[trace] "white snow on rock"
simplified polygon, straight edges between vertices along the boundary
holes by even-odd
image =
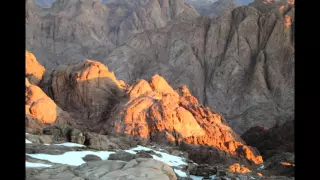
[[[173,168],[184,165],[187,165],[186,161],[185,163],[185,158],[180,157],[178,156],[170,155],[170,154],[159,151],[153,150],[153,149],[138,145],[138,146],[125,151],[132,154],[136,154],[137,152],[142,150],[145,151],[152,151],[156,153],[161,155],[161,157],[160,157],[156,155],[151,155],[153,158],[154,159],[158,160],[167,164],[172,167],[176,174],[181,177],[187,177],[187,174],[184,172],[178,169]]]
[[[48,162],[63,164],[74,166],[78,166],[84,164],[85,162],[82,158],[86,156],[87,155],[95,155],[99,157],[103,160],[107,160],[110,154],[114,153],[115,152],[101,151],[96,151],[98,152],[90,151],[70,151],[60,155],[39,154],[26,154],[29,156],[36,159],[45,160],[50,161]]]
[[[66,143],[58,144],[51,144],[54,145],[60,146],[73,147],[86,147],[84,145],[80,144],[73,143],[69,142],[64,142]]]
[[[259,168],[256,169],[258,170],[263,170],[265,167],[263,163]]]
[[[161,155],[163,157],[160,157],[156,155],[150,155],[155,159],[164,162],[171,166],[175,166],[186,165],[188,164],[184,161],[186,159],[181,157],[175,156],[162,152],[158,151],[145,147],[138,145],[138,146],[129,150],[124,150],[127,152],[132,154],[136,154],[137,153],[136,151],[144,150],[145,151],[154,151],[156,153]]]
[[[33,143],[27,139],[25,139],[25,142],[26,144]]]
[[[27,167],[25,168],[37,168],[48,167],[52,167],[52,165],[45,164],[41,163],[38,163],[26,162],[25,166]]]
[[[199,176],[198,176],[190,175],[190,178],[194,180],[201,180],[205,177]],[[209,177],[213,180],[217,178],[214,178],[217,176],[215,175]]]
[[[187,177],[187,174],[184,172],[180,170],[176,169],[174,169],[174,172],[180,177]]]

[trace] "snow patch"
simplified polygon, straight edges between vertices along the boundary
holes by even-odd
[[[187,165],[187,163],[183,161],[186,158],[180,158],[182,157],[175,156],[162,152],[158,151],[145,147],[139,145],[136,147],[128,150],[124,150],[127,152],[132,154],[136,154],[137,152],[135,151],[141,151],[139,150],[148,151],[154,151],[156,153],[161,155],[163,157],[160,157],[156,155],[150,155],[155,159],[161,161],[168,164],[170,166],[176,166]]]
[[[189,177],[193,180],[201,180],[205,177],[199,176],[189,175],[191,176]],[[214,180],[215,178],[216,180],[216,175],[211,176],[209,177]]]
[[[41,163],[38,163],[26,162],[25,166],[27,167],[25,168],[35,168],[48,167],[52,167],[52,165],[45,164]]]
[[[60,155],[39,154],[26,154],[29,156],[36,159],[45,160],[50,161],[48,162],[63,164],[74,166],[78,166],[84,164],[85,162],[82,158],[86,156],[87,155],[95,155],[99,157],[103,160],[107,160],[110,154],[114,153],[115,152],[101,151],[96,151],[98,152],[90,151],[71,151]]]
[[[258,170],[263,170],[265,167],[263,163],[259,168],[256,169]]]
[[[174,169],[175,173],[180,177],[187,177],[187,174],[184,172],[180,170],[176,169]]]
[[[80,144],[73,143],[69,142],[64,142],[66,143],[58,144],[52,144],[55,145],[60,146],[73,147],[86,147],[84,145]]]
[[[27,139],[25,139],[25,143],[27,144],[31,143],[29,144],[33,143]]]

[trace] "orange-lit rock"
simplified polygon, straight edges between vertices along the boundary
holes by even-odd
[[[281,5],[279,9],[282,11],[284,10],[285,6],[286,5],[282,5],[282,7]]]
[[[257,173],[258,176],[262,177],[264,176],[260,173]]]
[[[27,78],[26,79],[26,90],[25,95],[26,113],[26,117],[28,120],[35,119],[45,124],[60,123],[68,124],[72,122],[68,114],[59,108],[52,99],[47,96],[38,86],[30,84]]]
[[[245,145],[239,136],[235,134],[220,115],[201,105],[195,97],[191,95],[187,87],[183,86],[175,90],[170,86],[164,78],[158,75],[153,76],[150,82],[143,80],[138,80],[134,85],[130,86],[118,81],[112,72],[102,64],[98,62],[88,60],[67,66],[61,66],[51,71],[46,72],[43,78],[41,85],[49,95],[63,110],[68,111],[81,127],[102,134],[122,134],[153,141],[162,144],[179,144],[183,142],[190,144],[195,144],[206,145],[215,147],[219,150],[232,155],[245,158],[256,164],[263,163],[262,158]]]
[[[232,165],[228,167],[228,171],[234,173],[245,173],[252,172],[251,170],[244,166],[239,164],[240,163],[236,163],[232,164]]]
[[[263,0],[264,4],[270,4],[274,3],[274,0],[264,0],[264,2]]]
[[[294,5],[295,4],[295,0],[287,0],[287,3],[291,5]]]
[[[212,146],[231,155],[239,156],[247,159],[256,164],[263,163],[262,157],[256,154],[242,142],[240,137],[233,132],[220,115],[212,111],[208,108],[203,107],[191,94],[186,86],[182,86],[175,91],[162,76],[155,75],[150,82],[143,80],[139,80],[138,82],[127,89],[128,94],[128,98],[120,103],[113,111],[107,121],[102,121],[101,124],[102,127],[100,133],[117,134],[125,134],[151,140],[159,143],[180,144],[182,141],[189,144],[196,144]]]
[[[88,121],[84,124],[89,127],[93,127],[100,118],[108,112],[111,107],[117,102],[118,98],[123,92],[122,88],[126,86],[124,82],[117,80],[113,72],[109,71],[108,68],[99,62],[87,60],[78,63],[67,65],[63,65],[51,71],[47,71],[44,76],[41,86],[44,90],[63,110],[67,111],[76,119],[83,119],[83,121]],[[90,126],[89,123],[93,123]]]
[[[281,162],[282,165],[287,166],[296,166],[294,164],[287,162]]]
[[[291,27],[292,21],[291,22],[291,17],[287,15],[285,15],[284,19],[285,17],[284,26],[286,28],[287,28]]]
[[[43,75],[45,71],[45,69],[37,60],[35,56],[31,53],[27,51],[26,50],[25,57],[26,68],[25,70],[26,76],[28,79],[30,83],[37,85],[42,78]]]

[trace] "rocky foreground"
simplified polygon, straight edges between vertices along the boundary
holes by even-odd
[[[250,146],[236,133],[229,127],[227,122],[221,115],[202,105],[198,101],[189,91],[185,85],[174,90],[163,77],[156,75],[149,81],[139,79],[131,85],[117,79],[109,69],[101,63],[90,60],[60,66],[55,69],[49,70],[44,69],[42,65],[38,63],[34,55],[26,51],[26,132],[26,157],[27,179],[154,179],[275,179],[292,179],[294,168],[294,155],[287,152],[285,148],[280,150],[272,157],[260,155],[259,151],[264,152],[262,147],[255,148]],[[276,128],[271,130],[269,134],[278,133]],[[250,130],[244,137],[245,140],[250,134]],[[285,144],[291,141],[280,141]]]
[[[152,142],[146,143],[145,141],[133,140],[128,137],[116,137],[91,133],[84,133],[79,130],[68,126],[63,125],[44,128],[42,132],[38,134],[26,134],[26,177],[31,180],[48,179],[75,179],[79,180],[92,179],[100,180],[107,179],[157,179],[161,180],[190,179],[277,179],[291,179],[283,176],[273,177],[262,177],[269,171],[264,169],[264,165],[251,169],[238,163],[235,163],[229,166],[223,165],[212,166],[207,164],[198,164],[188,158],[188,153],[180,150],[179,147],[158,145]]]

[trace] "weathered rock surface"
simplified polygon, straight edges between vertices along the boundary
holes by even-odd
[[[81,130],[91,131],[103,134],[131,136],[131,141],[136,139],[137,144],[142,142],[153,141],[162,144],[168,144],[177,145],[183,142],[190,144],[199,144],[217,147],[217,151],[222,151],[233,156],[239,156],[257,164],[262,163],[262,159],[257,152],[252,151],[230,127],[226,123],[222,117],[208,108],[203,107],[189,91],[186,86],[182,86],[175,91],[161,76],[155,75],[150,82],[141,80],[130,87],[122,82],[117,80],[113,73],[108,71],[108,68],[97,62],[88,60],[67,66],[61,66],[56,69],[46,72],[41,82],[41,86],[55,101],[61,107],[70,113],[73,119],[76,119],[77,127]],[[83,135],[80,130],[70,131],[68,128],[50,127],[48,131],[54,134],[58,133],[55,139],[61,139],[61,141],[69,141],[84,144],[93,149],[105,150],[121,148],[118,145],[108,140],[106,136],[88,132]]]
[[[240,163],[236,163],[232,164],[232,165],[228,167],[228,171],[234,173],[245,173],[252,172],[250,169],[244,166],[239,164]]]
[[[237,3],[236,0],[194,0],[186,0],[187,3],[192,5],[197,11],[201,16],[207,16],[213,19],[214,19],[221,15],[223,11],[235,9],[233,8],[237,7]]]
[[[96,127],[97,122],[103,117],[107,116],[110,109],[116,104],[118,100],[123,94],[123,90],[121,89],[124,85],[123,81],[118,81],[114,75],[114,73],[109,71],[107,67],[98,62],[87,60],[78,63],[60,66],[56,69],[50,71],[46,71],[42,81],[41,86],[48,95],[64,110],[69,112],[75,120],[82,120],[77,122],[79,128],[90,130]]]
[[[265,129],[261,127],[253,127],[251,128],[243,134],[242,133],[241,138],[245,140],[247,144],[251,146],[256,147],[264,158],[265,159],[267,159],[278,153],[289,152],[294,153],[294,121],[292,120],[293,121],[288,121],[286,122],[282,125],[278,125],[268,130]]]
[[[39,134],[40,135],[32,134],[27,134],[26,137],[26,139],[34,143],[39,144],[51,144],[53,141],[53,137],[49,135],[45,135]]]
[[[39,63],[34,55],[34,54],[31,53],[27,51],[26,50],[25,57],[26,55],[25,59],[26,63],[25,65],[26,69],[25,73],[26,77],[29,81],[31,84],[38,85],[39,81],[40,82],[45,71],[45,68]]]
[[[100,150],[106,150],[119,149],[118,145],[110,141],[107,136],[94,133],[86,132],[84,135],[86,140],[85,140],[84,144],[90,148]]]
[[[108,160],[115,160],[126,161],[128,162],[132,160],[133,159],[135,159],[135,155],[124,151],[119,151],[113,154],[110,154]]]
[[[52,141],[53,143],[57,143],[70,142],[80,144],[84,144],[85,140],[85,137],[83,133],[79,130],[73,127],[64,124],[60,125],[54,125],[47,127],[44,128],[42,132],[44,135],[45,137],[46,135],[52,137]]]
[[[26,79],[26,89],[25,94],[26,99],[25,103],[26,113],[26,129],[28,132],[31,131],[41,131],[41,129],[44,125],[45,124],[72,124],[73,122],[71,118],[67,112],[63,111],[60,107],[56,105],[56,103],[43,92],[38,86],[30,84],[27,78]]]
[[[262,160],[255,151],[254,154],[249,148],[245,146],[240,137],[234,133],[219,114],[213,112],[208,108],[203,107],[191,94],[187,88],[183,86],[176,91],[167,83],[165,79],[157,75],[149,82],[142,80],[129,87],[117,80],[113,73],[108,71],[108,68],[97,62],[89,60],[67,66],[62,66],[51,71],[46,72],[42,81],[41,85],[48,93],[62,108],[70,113],[74,119],[77,119],[77,125],[83,129],[90,130],[102,134],[118,135],[116,134],[128,135],[141,141],[150,140],[158,143],[173,144],[177,145],[182,141],[191,144],[200,144],[219,147],[218,149],[234,155],[238,155],[256,163],[261,163]],[[108,141],[106,137],[102,135],[94,135],[86,133],[86,140],[85,144],[91,148],[108,150],[110,148],[120,148]],[[245,150],[238,150],[244,145]]]
[[[217,168],[212,166],[209,166],[204,164],[202,165],[196,166],[189,171],[190,175],[200,176],[207,177],[214,175],[217,173]]]
[[[80,180],[84,180],[86,179],[91,180],[95,179],[96,180],[118,179],[137,180],[143,179],[150,180],[178,180],[172,168],[166,164],[156,160],[152,159],[143,159],[135,159],[128,162],[120,161],[113,161],[109,160],[105,161],[101,161],[89,162],[78,167],[74,167],[62,165],[55,166],[51,168],[40,169],[30,168],[26,169],[26,179],[30,180],[43,179],[61,179]]]
[[[101,161],[101,158],[95,155],[89,155],[91,154],[87,155],[86,156],[82,158],[85,162],[96,161]]]
[[[160,74],[175,88],[184,83],[201,103],[214,109],[222,114],[236,133],[241,133],[253,126],[273,127],[277,122],[281,124],[294,116],[293,110],[294,82],[294,5],[283,0],[273,4],[267,4],[258,2],[222,13],[215,21],[205,18],[192,18],[197,16],[192,9],[181,0],[167,1],[154,0],[142,1],[118,1],[104,5],[99,2],[87,2],[59,0],[55,2],[51,8],[47,9],[40,8],[31,1],[27,1],[27,49],[35,53],[40,60],[47,60],[45,67],[86,58],[96,59],[107,65],[121,79],[131,85],[138,78],[148,79],[155,74]],[[168,12],[173,17],[169,23],[166,19]],[[132,9],[140,9],[133,13]],[[108,17],[106,22],[101,19]],[[141,17],[148,17],[142,21]]]
[[[25,120],[25,126],[26,132],[33,133],[41,133],[43,128],[44,128],[45,125],[40,121],[38,119],[31,115],[26,113]]]
[[[279,176],[294,177],[295,171],[295,166],[294,157],[295,157],[293,153],[285,152],[287,153],[280,153],[275,155],[268,159],[265,163],[265,167],[263,171],[263,174],[265,174],[269,176]]]
[[[38,144],[33,143],[31,144],[26,144],[26,153],[29,154],[41,154],[58,155],[66,153],[64,152],[75,151],[84,150],[87,148],[83,147],[70,147],[54,145],[50,145]]]
[[[111,112],[109,119],[100,122],[101,129],[101,133],[114,134],[112,135],[125,134],[135,137],[145,139],[149,139],[154,142],[161,144],[168,144],[177,145],[183,142],[190,144],[199,144],[217,147],[219,151],[224,151],[231,155],[241,156],[257,164],[262,163],[262,159],[257,152],[253,152],[250,148],[246,146],[239,136],[235,133],[227,125],[222,117],[208,108],[203,107],[191,94],[184,85],[176,91],[159,75],[155,75],[150,82],[143,80],[138,81],[137,83],[127,89],[128,97],[120,102]]]
[[[145,0],[141,1],[125,0],[120,0],[104,3],[100,1],[90,0],[83,1],[81,0],[72,1],[66,0],[57,0],[51,5],[44,8],[40,6],[33,0],[27,0],[26,5],[26,48],[37,56],[45,67],[49,68],[53,68],[58,65],[81,60],[85,58],[101,60],[111,52],[116,47],[123,44],[137,33],[158,28],[162,28],[172,20],[186,20],[193,19],[199,15],[192,7],[184,3],[184,0]]]
[[[292,26],[294,9],[293,5],[288,5],[287,10],[283,11],[276,7],[275,12],[264,13],[252,6],[245,6],[236,8],[232,11],[226,12],[219,18],[213,22],[205,18],[200,18],[195,22],[172,23],[161,29],[141,33],[128,41],[125,45],[114,50],[103,62],[113,70],[117,76],[130,84],[138,78],[148,79],[156,73],[164,77],[175,89],[181,84],[185,84],[200,102],[222,113],[230,125],[236,132],[241,133],[253,126],[259,125],[269,129],[277,123],[282,123],[293,117],[294,77],[294,52]]]
[[[291,177],[291,178],[284,176],[272,176],[268,177],[261,177],[261,180],[293,180],[296,178]]]

